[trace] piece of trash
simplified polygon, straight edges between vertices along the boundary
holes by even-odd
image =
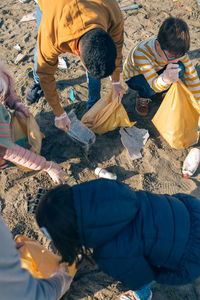
[[[121,6],[120,9],[121,11],[125,11],[134,10],[142,7],[142,5],[132,4],[134,5]]]
[[[184,176],[184,178],[188,178],[193,175],[196,171],[199,165],[200,161],[200,149],[196,148],[192,148],[186,157],[183,163],[182,172]]]
[[[67,69],[67,65],[63,57],[58,57],[58,68],[63,69]]]
[[[140,152],[143,147],[146,143],[149,137],[149,135],[148,130],[144,129],[140,129],[135,126],[134,126],[127,128],[128,127],[124,127],[120,128],[121,141],[124,146],[128,151],[131,160],[133,160],[138,159],[142,157],[141,152]]]
[[[110,172],[105,169],[98,167],[95,169],[95,173],[98,177],[103,178],[114,180],[118,179],[117,178],[116,174]]]
[[[13,46],[13,48],[19,51],[21,50],[21,48],[19,44],[15,44],[17,45]]]
[[[23,3],[27,3],[31,1],[32,0],[19,0],[19,2]]]
[[[21,53],[19,53],[16,58],[15,60],[15,64],[16,64],[23,60],[23,59],[26,55],[26,52],[25,54]]]
[[[72,88],[70,91],[70,100],[75,103],[74,96],[74,90]]]
[[[28,213],[33,215],[34,214],[35,214],[36,209],[41,198],[48,190],[47,188],[39,188],[35,198],[33,198],[30,196],[28,197],[27,204],[27,209]]]
[[[27,65],[27,70],[30,69],[33,71],[33,67],[29,65],[28,67]]]
[[[71,122],[70,127],[70,131],[65,132],[69,135],[70,139],[71,138],[80,144],[86,152],[88,152],[91,145],[95,142],[96,138],[95,134],[89,129],[79,120],[78,120],[74,109],[72,109],[68,114],[68,116]]]
[[[21,22],[25,22],[29,21],[36,20],[35,13],[32,13],[28,14],[22,17],[23,18],[19,21]]]

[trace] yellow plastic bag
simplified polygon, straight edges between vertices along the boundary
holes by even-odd
[[[130,122],[129,118],[126,111],[121,103],[119,103],[113,99],[112,93],[111,93],[108,98],[102,99],[101,99],[90,108],[90,110],[85,114],[84,115],[81,120],[85,125],[95,133],[100,134],[116,129],[118,127],[129,127],[133,126],[136,122]]]
[[[17,242],[24,242],[24,245],[19,249],[18,250],[20,257],[22,268],[24,268],[28,270],[35,278],[48,278],[53,274],[57,272],[60,268],[64,266],[69,272],[72,278],[73,278],[77,270],[76,271],[75,262],[72,266],[68,267],[66,263],[58,263],[61,261],[61,257],[57,255],[54,254],[41,245],[38,241],[24,237],[25,236],[17,236],[16,241]]]
[[[13,137],[13,141],[23,147],[27,148],[27,147],[29,143],[30,149],[30,150],[38,154],[41,152],[42,139],[44,136],[40,131],[39,127],[35,119],[31,113],[29,118],[25,117],[23,113],[21,112],[15,111],[12,116],[11,125],[11,129]]]
[[[169,144],[173,148],[178,149],[182,149],[194,144],[198,142],[199,135],[198,132],[198,121],[200,113],[200,106],[193,95],[188,88],[184,85],[179,78],[179,81],[171,86],[158,110],[152,120],[153,123],[161,135]]]
[[[44,136],[40,131],[39,127],[33,115],[31,114],[30,113],[30,117],[26,118],[22,112],[15,111],[12,115],[11,122],[11,126],[12,138],[13,142],[14,142],[20,146],[27,148],[31,151],[40,154],[42,144],[42,140]],[[17,164],[15,164],[24,170],[27,171],[33,171]]]

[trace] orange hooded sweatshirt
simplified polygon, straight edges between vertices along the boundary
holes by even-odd
[[[69,52],[77,55],[76,51],[78,50],[77,45],[79,38],[88,31],[95,28],[99,28],[107,32],[111,37],[115,43],[117,50],[116,68],[112,76],[113,81],[119,81],[122,62],[123,30],[124,26],[123,17],[117,2],[116,0],[38,0],[38,3],[43,14],[38,34],[38,60],[37,73],[39,77],[41,86],[44,92],[45,98],[51,106],[55,115],[57,116],[61,115],[64,111],[60,103],[56,87],[56,83],[54,75],[56,71],[58,63],[58,56],[62,53]]]

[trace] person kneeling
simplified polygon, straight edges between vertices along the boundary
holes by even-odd
[[[166,195],[158,194],[142,191],[134,191],[128,186],[120,182],[107,179],[99,179],[71,186],[65,184],[50,190],[41,198],[36,211],[36,219],[40,228],[45,228],[65,262],[72,264],[81,253],[85,257],[87,249],[93,248],[93,257],[100,269],[117,280],[121,281],[126,286],[133,291],[135,299],[149,300],[151,296],[150,286],[153,281],[170,285],[181,285],[186,284],[200,276],[200,246],[199,242],[200,236],[200,201],[192,196],[184,194]]]

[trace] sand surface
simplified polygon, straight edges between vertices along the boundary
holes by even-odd
[[[118,129],[96,138],[96,143],[92,146],[88,155],[64,133],[55,128],[53,124],[53,114],[49,106],[44,99],[29,107],[36,118],[45,137],[43,141],[42,154],[49,160],[54,160],[71,174],[72,181],[79,183],[97,178],[93,171],[98,165],[116,173],[119,180],[128,184],[136,190],[141,189],[158,193],[172,193],[182,192],[198,196],[200,187],[199,181],[200,177],[199,171],[190,179],[184,179],[181,172],[182,164],[190,148],[183,150],[172,149],[160,136],[153,125],[151,120],[159,106],[157,102],[151,103],[149,116],[144,119],[138,117],[134,110],[136,94],[126,88],[126,93],[122,100],[131,121],[137,121],[137,127],[148,129],[150,137],[142,151],[142,159],[131,161],[121,142]],[[36,26],[35,21],[19,22],[23,16],[34,12],[35,8],[34,0],[23,4],[17,0],[0,0],[0,25],[1,59],[6,62],[15,79],[17,91],[24,101],[27,92],[32,82],[32,70],[34,55],[34,48],[36,40]],[[125,58],[131,48],[144,39],[155,37],[163,20],[170,15],[183,18],[189,25],[191,37],[190,58],[200,74],[200,51],[199,32],[200,8],[195,0],[187,0],[175,2],[171,0],[159,0],[145,1],[141,0],[136,3],[143,6],[137,10],[131,10],[123,13],[125,22],[125,40],[123,53]],[[53,187],[53,183],[45,172],[25,172],[13,165],[0,172],[1,189],[0,194],[0,207],[2,215],[14,235],[21,234],[40,240],[44,245],[48,246],[48,241],[39,230],[35,222],[34,217],[27,213],[27,198],[29,194],[34,198],[39,187]],[[79,62],[78,58],[72,55],[64,55],[68,67],[67,70],[58,69],[56,75],[61,101],[67,112],[74,108],[79,120],[86,111],[85,104],[87,100],[87,86],[85,73]],[[121,292],[127,289],[120,284],[96,269],[92,270],[84,269],[79,275],[64,299],[115,299]],[[193,300],[200,299],[200,280],[194,283],[180,288],[167,286],[153,285],[153,300]],[[108,79],[104,79],[102,89],[102,97],[109,93],[111,87]],[[16,65],[15,60],[19,53],[27,54],[23,60]],[[75,104],[70,101],[70,89],[74,88]],[[125,1],[121,0],[119,5],[129,5],[133,3],[129,0]],[[21,48],[21,52],[13,48],[18,44]]]

